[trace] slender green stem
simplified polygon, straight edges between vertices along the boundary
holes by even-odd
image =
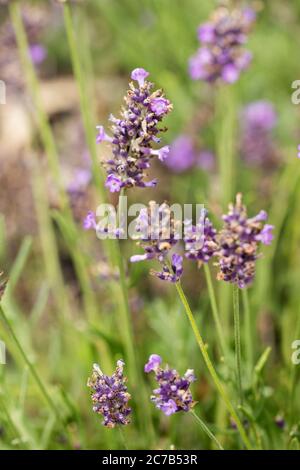
[[[227,394],[227,393],[220,380],[208,354],[206,346],[203,340],[197,325],[193,314],[186,297],[181,286],[180,282],[176,282],[176,287],[181,301],[183,305],[187,316],[190,323],[198,345],[204,360],[212,379],[228,410],[236,424],[239,431],[242,439],[247,449],[251,449],[252,448],[249,440],[246,434],[242,424]]]
[[[104,180],[97,159],[97,154],[94,127],[92,116],[90,111],[91,107],[88,100],[89,93],[88,95],[86,88],[86,81],[83,73],[79,51],[78,41],[76,41],[75,30],[71,12],[70,5],[66,4],[64,6],[64,18],[65,26],[71,57],[74,72],[79,92],[81,113],[83,118],[83,122],[87,141],[92,161],[92,169],[94,180],[102,201],[105,201],[105,193],[103,184]]]
[[[34,379],[43,396],[59,422],[65,427],[65,424],[61,418],[60,413],[51,397],[42,381],[39,376],[34,366],[29,359],[17,337],[12,326],[5,313],[2,306],[0,304],[0,316],[2,320],[9,332],[17,348]]]
[[[252,320],[250,312],[250,307],[249,300],[248,291],[245,287],[242,291],[242,296],[244,312],[245,341],[245,345],[247,358],[247,362],[249,366],[250,374],[252,374],[254,363],[253,340]]]
[[[297,378],[299,373],[298,371],[298,367],[296,364],[292,364],[292,367],[290,379],[290,401],[289,399],[290,405],[290,416],[293,421],[296,420],[297,416],[294,412],[295,398],[295,394],[297,382]],[[294,338],[299,340],[300,334],[300,313],[298,313],[297,321],[295,329],[295,334]]]
[[[218,440],[206,425],[202,420],[195,412],[194,410],[191,410],[191,414],[195,417],[196,421],[200,424],[200,426],[202,429],[207,435],[217,446],[220,450],[224,450],[223,446],[221,444]]]
[[[239,289],[235,284],[233,287],[233,302],[234,324],[234,328],[235,348],[236,370],[239,399],[239,404],[242,405],[243,403],[242,374],[241,376],[241,342],[240,323],[239,300]]]
[[[120,424],[118,427],[118,428],[122,443],[126,451],[127,449],[128,451],[128,448],[124,432]]]
[[[216,297],[213,285],[211,276],[210,269],[207,263],[204,263],[204,269],[206,280],[211,306],[212,311],[217,333],[219,340],[219,346],[224,356],[226,356],[227,347],[224,335],[222,326],[220,320],[217,303]]]

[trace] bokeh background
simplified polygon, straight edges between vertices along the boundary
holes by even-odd
[[[93,413],[86,382],[95,361],[109,374],[120,356],[127,360],[120,301],[118,273],[108,264],[107,246],[82,229],[82,221],[88,210],[95,209],[102,198],[91,175],[91,149],[97,123],[107,125],[109,113],[117,114],[127,89],[131,69],[145,67],[155,85],[163,89],[175,107],[168,117],[164,143],[171,145],[174,161],[155,164],[150,173],[160,180],[156,190],[130,190],[128,195],[131,202],[162,201],[205,204],[218,227],[224,210],[237,191],[242,192],[250,215],[266,209],[276,230],[274,241],[258,262],[256,280],[249,291],[255,362],[267,351],[268,358],[263,368],[245,378],[248,423],[254,421],[263,448],[298,448],[300,405],[292,397],[298,395],[297,367],[291,363],[291,343],[300,337],[299,305],[300,247],[299,202],[300,163],[297,158],[300,107],[291,103],[292,82],[299,79],[300,4],[298,0],[286,2],[276,0],[247,2],[257,11],[257,20],[246,47],[254,54],[252,64],[237,83],[220,88],[189,78],[188,60],[198,47],[196,29],[219,3],[206,0],[91,0],[72,2],[71,9],[76,55],[82,67],[82,83],[76,81],[63,7],[58,1],[17,2],[22,15],[4,5],[0,7],[0,79],[6,83],[6,104],[0,106],[0,269],[10,281],[2,301],[3,308],[23,351],[44,385],[44,394],[4,322],[0,327],[0,337],[7,345],[7,364],[0,366],[0,448],[87,449],[124,448],[124,437],[128,448],[168,448],[207,449],[213,446],[191,415],[179,413],[169,418],[163,416],[148,400],[154,383],[141,372],[150,353],[157,353],[182,373],[188,368],[194,368],[198,380],[193,386],[196,409],[229,449],[241,447],[237,434],[212,385],[173,287],[150,276],[148,263],[129,266],[128,259],[137,249],[132,242],[124,242],[121,247],[128,277],[130,314],[140,379],[128,381],[134,412],[132,424],[124,429],[124,435],[101,426],[101,418]],[[235,400],[235,388],[230,372],[219,359],[217,342],[204,275],[194,264],[188,262],[183,278],[183,285],[219,372]],[[266,133],[248,136],[245,106],[263,99],[274,113],[274,123]],[[233,343],[231,300],[228,288],[214,280],[220,313],[228,343]],[[229,154],[234,161],[231,188],[223,188],[219,162]],[[36,77],[22,56],[22,36],[19,23],[19,45],[14,34],[19,19],[24,26]],[[102,144],[96,149],[101,179],[100,160],[109,150]],[[70,206],[72,213],[65,217],[65,204]],[[84,99],[79,93],[83,83]]]

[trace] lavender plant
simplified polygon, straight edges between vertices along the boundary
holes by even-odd
[[[137,82],[137,86],[132,82],[125,98],[125,106],[121,111],[120,119],[110,115],[112,138],[105,132],[103,126],[98,126],[97,143],[105,141],[111,144],[113,157],[104,163],[107,171],[106,186],[111,192],[119,192],[122,188],[141,187],[152,187],[156,185],[157,180],[146,181],[146,171],[150,166],[151,159],[155,157],[164,162],[169,152],[169,146],[164,146],[156,150],[152,146],[160,142],[159,133],[166,131],[166,128],[159,128],[159,124],[172,108],[170,101],[165,98],[162,90],[152,91],[154,85],[146,79],[150,74],[140,67],[131,72],[131,79]]]
[[[251,53],[243,47],[247,40],[248,35],[255,19],[255,13],[251,8],[229,10],[227,7],[220,7],[213,13],[210,21],[201,25],[198,30],[198,39],[202,45],[198,50],[195,55],[191,57],[189,64],[189,71],[190,75],[193,80],[203,80],[212,83],[219,80],[229,83],[237,81],[242,71],[248,67],[252,57]]]
[[[105,375],[97,364],[93,364],[93,370],[91,378],[88,379],[87,385],[91,390],[91,396],[93,404],[93,410],[94,412],[103,416],[103,425],[109,428],[113,428],[117,425],[126,425],[130,423],[131,408],[127,405],[131,397],[127,390],[126,381],[127,380],[123,373],[125,363],[121,360],[118,360],[115,372],[110,376]]]

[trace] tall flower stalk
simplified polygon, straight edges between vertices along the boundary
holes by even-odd
[[[215,385],[226,406],[227,409],[236,424],[238,430],[245,446],[247,449],[251,449],[252,447],[247,435],[238,415],[233,406],[228,396],[227,392],[223,386],[214,367],[207,351],[207,348],[201,335],[196,322],[194,316],[187,299],[181,286],[180,282],[176,282],[176,287],[178,294],[184,308],[186,314],[191,326],[199,348],[208,370]]]
[[[233,304],[234,326],[235,350],[236,371],[239,400],[239,404],[243,406],[243,396],[242,375],[241,367],[242,362],[241,355],[241,343],[240,320],[239,296],[239,289],[235,284],[233,287]]]

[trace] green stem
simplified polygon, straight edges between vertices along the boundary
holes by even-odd
[[[242,291],[242,297],[244,310],[244,314],[245,324],[244,322],[245,330],[245,345],[247,357],[247,362],[249,366],[250,373],[251,375],[253,370],[254,364],[253,341],[252,320],[250,310],[248,291],[245,287]]]
[[[212,379],[226,406],[233,419],[234,420],[239,431],[242,439],[247,449],[251,449],[252,448],[249,440],[246,434],[242,424],[228,396],[226,391],[223,386],[211,361],[205,344],[200,333],[198,328],[193,314],[186,297],[181,286],[180,282],[176,282],[176,288],[182,303],[196,339],[198,345],[204,360]]]
[[[196,421],[200,424],[200,426],[202,429],[207,435],[217,446],[220,450],[224,450],[223,446],[221,444],[218,440],[206,425],[202,420],[195,412],[194,410],[191,410],[191,414],[195,417]]]
[[[216,297],[213,285],[211,276],[210,269],[207,263],[204,263],[204,269],[206,280],[208,290],[209,294],[210,302],[214,320],[219,340],[219,346],[224,356],[226,356],[227,347],[223,332],[223,329],[220,320],[217,303]]]
[[[239,399],[239,404],[242,405],[243,403],[242,374],[241,376],[241,343],[240,324],[239,301],[239,289],[235,284],[233,287],[233,302],[234,324],[234,328],[235,348],[236,370]]]
[[[60,413],[51,397],[42,381],[39,376],[34,366],[29,359],[17,337],[4,311],[2,306],[0,304],[0,316],[3,322],[6,326],[14,342],[24,361],[32,375],[37,385],[53,413],[62,426],[65,428],[65,424],[61,418]]]
[[[64,6],[64,22],[70,51],[74,74],[75,76],[79,92],[81,113],[83,118],[83,123],[85,131],[86,139],[91,157],[92,161],[92,171],[94,180],[102,201],[106,199],[103,185],[104,179],[102,174],[99,168],[99,164],[97,158],[97,151],[93,119],[90,111],[91,106],[88,100],[89,95],[86,89],[86,80],[85,80],[80,58],[78,41],[76,41],[75,30],[71,12],[70,5],[66,4]]]

